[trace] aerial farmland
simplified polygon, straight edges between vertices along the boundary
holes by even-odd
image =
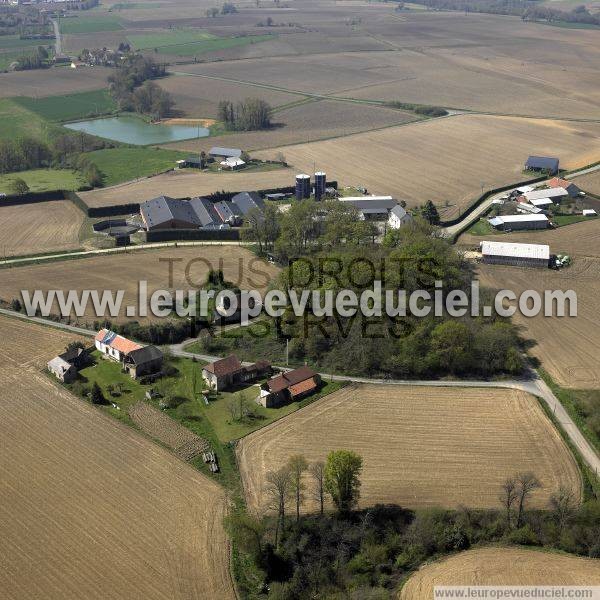
[[[438,586],[600,586],[600,389],[598,308],[600,265],[600,8],[597,3],[442,0],[367,2],[360,0],[87,0],[0,2],[0,548],[1,600],[229,600],[432,600]],[[494,302],[498,289],[521,295],[560,289],[576,295],[576,316],[504,315]],[[484,311],[425,310],[431,298],[474,304],[478,284]],[[122,300],[112,316],[86,294]],[[203,294],[210,295],[203,314],[179,314]],[[247,290],[253,298],[250,325],[241,322]],[[53,291],[70,299],[64,315],[56,299],[42,306]],[[147,297],[161,291],[181,293],[150,306]]]

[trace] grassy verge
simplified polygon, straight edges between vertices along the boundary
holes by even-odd
[[[105,176],[104,185],[109,186],[141,177],[145,177],[169,170],[176,166],[176,160],[187,157],[189,153],[152,147],[120,147],[98,150],[86,154]]]
[[[82,188],[86,183],[79,173],[75,171],[67,169],[36,169],[33,170],[10,173],[0,175],[0,192],[5,193],[12,193],[11,187],[14,180],[18,178],[23,179],[27,184],[32,192],[37,192],[63,190],[69,190],[74,191]]]
[[[464,232],[475,236],[481,236],[496,235],[500,233],[499,231],[492,227],[489,223],[486,218],[482,218],[478,220]]]

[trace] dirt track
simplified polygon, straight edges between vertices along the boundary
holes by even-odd
[[[579,494],[580,480],[577,467],[570,453],[534,398],[519,390],[471,388],[392,387],[383,385],[362,385],[355,388],[345,388],[244,438],[238,446],[238,458],[248,504],[253,511],[263,512],[265,504],[264,484],[267,471],[279,468],[292,454],[303,453],[309,461],[324,460],[328,452],[337,449],[353,449],[364,458],[360,505],[367,506],[379,503],[395,503],[409,507],[439,506],[454,507],[461,505],[484,508],[497,507],[499,489],[506,478],[522,471],[534,471],[545,485],[534,498],[534,505],[545,506],[550,495],[563,484]],[[307,510],[314,510],[317,504],[307,501]]]
[[[442,586],[471,585],[475,586],[530,585],[578,586],[587,585],[600,585],[600,560],[588,559],[572,555],[566,555],[519,548],[482,548],[468,551],[425,565],[409,578],[399,594],[399,600],[431,600],[434,596],[434,586]]]
[[[228,567],[228,543],[221,525],[226,502],[221,488],[160,447],[59,388],[38,370],[47,357],[61,350],[72,336],[47,328],[1,317],[0,362],[0,425],[2,485],[0,489],[0,586],[3,600],[20,600],[28,598],[105,600],[109,598],[181,599],[234,598]]]

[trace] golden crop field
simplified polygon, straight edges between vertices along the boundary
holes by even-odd
[[[360,507],[382,503],[393,503],[412,508],[434,506],[454,508],[461,505],[482,508],[498,507],[498,493],[504,481],[518,472],[533,471],[545,485],[532,499],[534,506],[544,507],[550,497],[562,484],[580,496],[580,476],[574,459],[534,397],[517,390],[486,388],[467,388],[372,385],[358,385],[340,390],[242,439],[236,448],[248,506],[260,514],[268,503],[265,493],[266,473],[279,468],[292,455],[300,453],[310,462],[325,459],[330,451],[340,449],[355,450],[363,459],[363,467]],[[304,508],[308,511],[315,510],[316,504],[309,500]],[[307,475],[306,485],[311,486]]]
[[[560,271],[545,269],[533,269],[495,265],[479,265],[478,270],[479,278],[483,286],[495,289],[510,289],[518,295],[526,290],[536,290],[543,296],[545,290],[574,290],[577,295],[577,317],[546,317],[542,314],[528,318],[517,312],[513,318],[516,323],[523,327],[523,334],[534,343],[529,352],[541,361],[543,367],[559,385],[570,388],[587,389],[600,389],[600,366],[596,358],[600,350],[600,323],[598,319],[598,306],[600,298],[600,260],[597,256],[589,258],[575,256],[573,265]],[[597,246],[593,239],[587,243]],[[550,251],[556,251],[554,245]]]
[[[600,196],[600,172],[597,171],[592,173],[579,177],[574,181],[581,189],[587,192]]]
[[[4,559],[0,575],[1,596],[7,600],[42,597],[52,600],[79,598],[103,600],[109,598],[186,599],[195,598],[235,598],[230,578],[228,542],[221,524],[227,506],[222,488],[134,430],[100,413],[87,403],[70,395],[38,369],[75,336],[45,327],[0,316],[0,436],[2,440],[0,502],[0,553]]]
[[[573,168],[595,162],[600,155],[600,124],[477,115],[460,115],[317,142],[277,148],[254,153],[259,158],[271,158],[280,151],[297,171],[312,172],[313,164],[343,185],[362,185],[374,194],[390,194],[415,207],[430,198],[439,206],[444,217],[454,217],[474,201],[482,191],[528,178],[521,171],[529,154],[558,155],[564,168]]]
[[[163,194],[175,197],[190,197],[207,195],[219,190],[235,192],[265,189],[294,185],[295,172],[290,169],[280,169],[266,172],[210,172],[174,171],[104,189],[100,188],[78,194],[89,207],[96,207],[123,204],[123,202],[142,202],[156,197]]]
[[[74,249],[80,247],[79,236],[84,219],[84,213],[68,200],[61,200],[11,206],[0,206],[0,253],[2,257],[7,256],[22,255]]]
[[[573,586],[600,585],[600,560],[583,558],[577,556],[538,551],[522,548],[481,548],[459,553],[449,557],[423,566],[406,581],[399,594],[399,600],[432,600],[435,586],[503,586],[507,585],[520,586]]]
[[[0,297],[7,301],[21,297],[21,290],[41,289],[45,291],[50,289],[71,290],[98,290],[125,291],[119,320],[126,318],[126,305],[138,305],[138,282],[144,280],[148,286],[148,298],[155,290],[199,289],[204,285],[209,269],[222,269],[226,280],[244,289],[265,290],[273,277],[279,272],[278,268],[256,257],[243,247],[211,245],[163,248],[154,250],[142,250],[116,254],[102,255],[74,260],[51,262],[0,270]],[[86,315],[87,319],[93,319],[93,308],[90,301]],[[55,304],[52,312],[59,312]]]

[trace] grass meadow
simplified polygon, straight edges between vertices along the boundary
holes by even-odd
[[[108,31],[117,31],[123,29],[120,19],[118,17],[110,15],[87,15],[82,17],[80,16],[63,19],[60,20],[60,31],[64,34],[80,34],[101,32]]]
[[[111,113],[118,107],[106,89],[85,92],[40,98],[23,97],[15,98],[14,102],[23,108],[29,110],[45,120],[63,122]]]

